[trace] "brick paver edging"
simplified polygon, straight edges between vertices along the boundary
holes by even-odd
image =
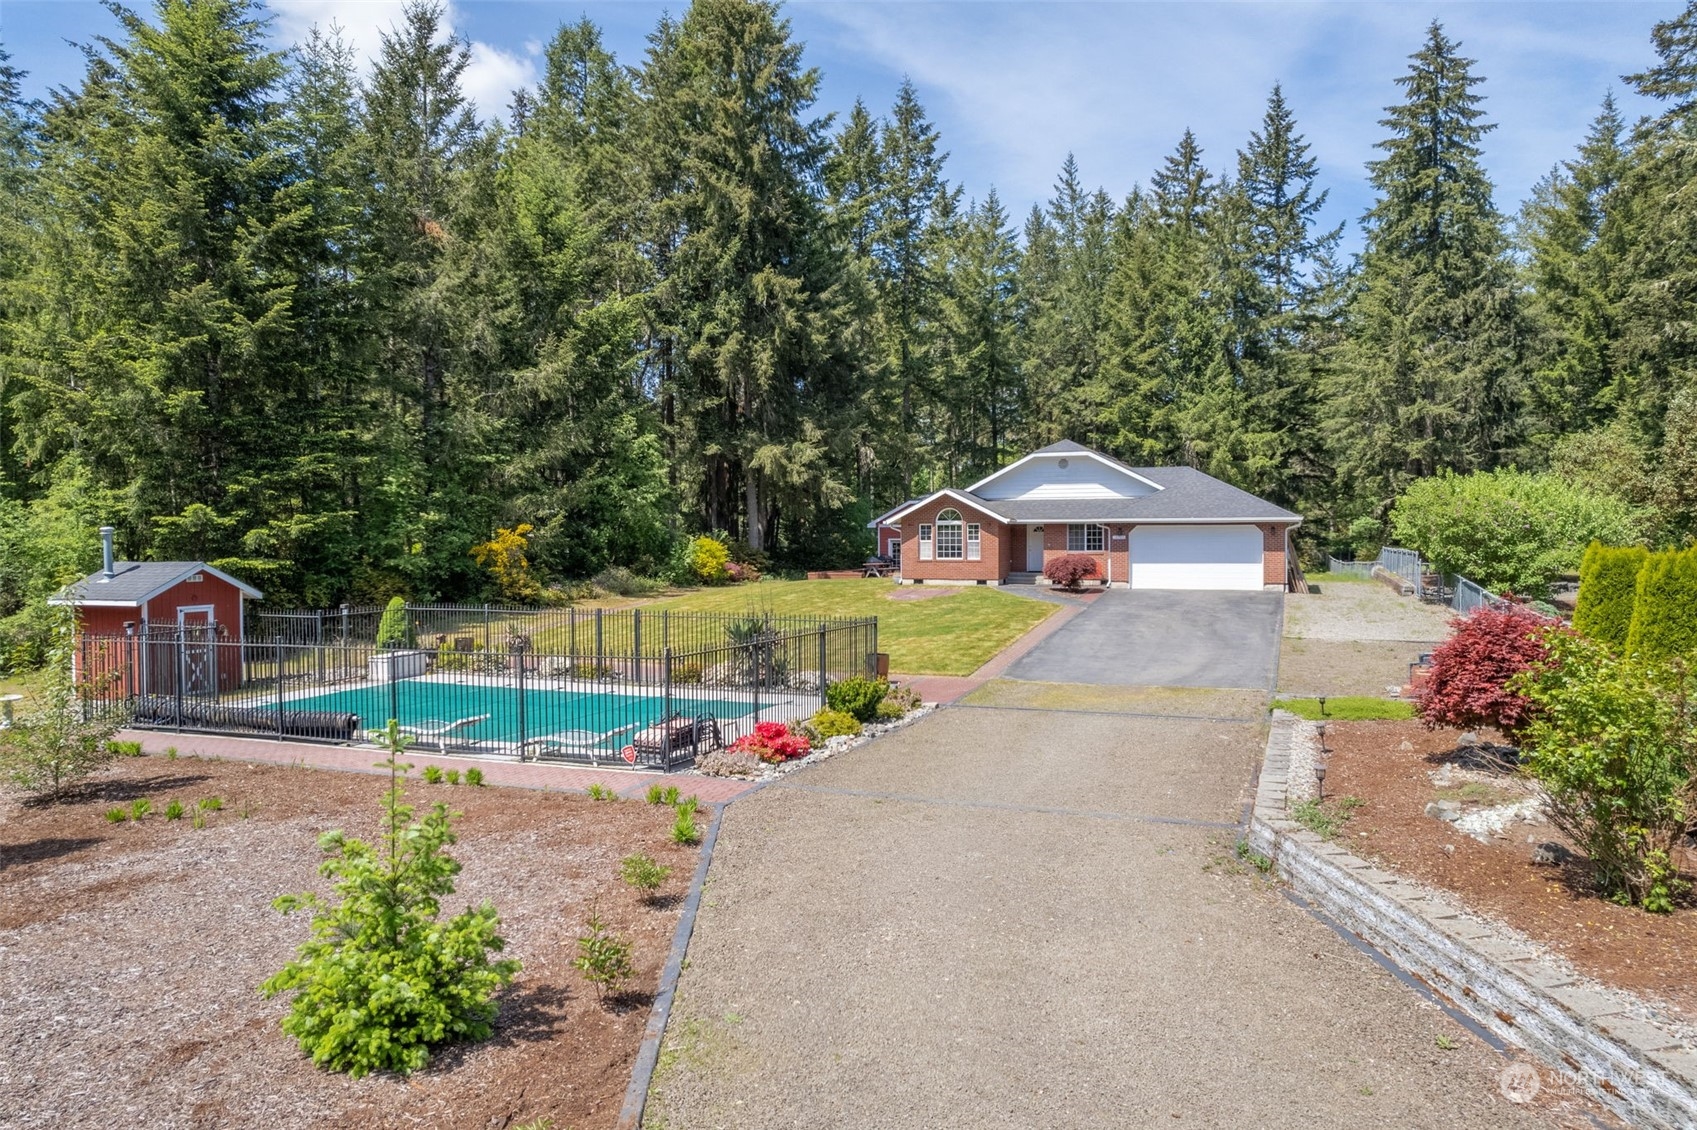
[[[1587,989],[1525,947],[1510,943],[1443,904],[1424,888],[1379,869],[1289,819],[1286,800],[1291,745],[1296,717],[1286,711],[1274,712],[1249,827],[1249,845],[1268,858],[1292,888],[1491,1033],[1536,1055],[1553,1071],[1581,1081],[1597,1099],[1631,1124],[1670,1128],[1697,1126],[1697,1053],[1652,1024],[1627,1014],[1615,998]]]

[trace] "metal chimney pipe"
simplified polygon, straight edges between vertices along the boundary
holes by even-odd
[[[114,528],[110,526],[102,526],[99,531],[103,546],[103,578],[108,581],[115,576],[114,545]]]

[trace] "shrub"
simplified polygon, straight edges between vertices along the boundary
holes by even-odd
[[[821,741],[838,736],[856,736],[862,732],[862,724],[853,715],[826,707],[816,712],[810,719],[806,725],[807,732],[814,738]]]
[[[204,811],[220,811],[223,806],[222,798],[215,796],[209,796],[199,801],[199,808]]]
[[[693,807],[679,807],[676,811],[671,836],[673,842],[682,845],[693,845],[700,842],[700,834],[695,821]]]
[[[1354,810],[1363,804],[1361,800],[1350,795],[1322,800],[1312,798],[1300,802],[1293,806],[1290,813],[1293,820],[1328,842],[1337,836],[1352,817]]]
[[[1637,592],[1638,577],[1650,553],[1642,547],[1609,547],[1594,541],[1587,550],[1580,566],[1580,583],[1573,627],[1584,635],[1617,649],[1626,645],[1632,621]]]
[[[879,703],[875,716],[875,721],[893,721],[904,717],[907,711],[899,702],[887,698]]]
[[[129,813],[128,809],[122,806],[114,806],[105,811],[104,816],[108,823],[115,824],[125,822],[128,818]]]
[[[592,582],[595,587],[615,595],[629,597],[649,595],[659,591],[665,587],[663,582],[639,576],[623,566],[612,566],[595,575]]]
[[[168,821],[173,821],[180,820],[184,813],[184,807],[180,800],[174,799],[168,803],[163,812],[164,818]]]
[[[482,770],[475,767],[465,769],[464,777],[465,782],[468,786],[475,787],[484,787],[484,776]]]
[[[1422,554],[1443,572],[1463,575],[1491,590],[1546,597],[1551,578],[1577,569],[1586,546],[1594,540],[1619,545],[1637,541],[1641,523],[1639,513],[1619,498],[1593,492],[1561,476],[1504,470],[1460,476],[1449,472],[1412,483],[1397,502],[1391,516],[1394,535],[1401,544]]]
[[[451,786],[456,786],[460,784],[461,774],[458,769],[447,769],[444,775],[447,784]]]
[[[872,721],[876,716],[877,708],[889,691],[888,681],[860,676],[856,676],[827,684],[825,695],[827,705],[831,710],[848,714],[862,724]]]
[[[376,638],[376,646],[381,649],[393,649],[413,646],[414,642],[413,628],[407,617],[405,597],[395,596],[389,601],[381,618]]]
[[[438,784],[442,782],[443,778],[443,772],[438,766],[432,765],[426,765],[422,771],[423,780],[429,784]]]
[[[402,803],[404,767],[395,761],[409,743],[392,719],[385,735],[391,782],[384,804],[384,835],[376,847],[332,830],[319,839],[328,856],[320,871],[333,882],[338,899],[330,902],[313,893],[280,897],[273,905],[286,914],[302,908],[312,911],[312,938],[299,948],[299,956],[261,986],[263,995],[295,994],[283,1026],[317,1065],[359,1076],[375,1069],[409,1073],[426,1065],[432,1047],[451,1042],[487,1039],[497,1009],[491,996],[520,970],[518,961],[490,959],[504,947],[496,912],[489,902],[442,922],[439,902],[453,891],[460,864],[446,853],[456,839],[447,807],[437,803],[423,819],[413,820],[412,808]]]
[[[793,732],[786,724],[779,722],[762,722],[756,724],[754,732],[739,739],[729,747],[733,752],[750,753],[769,763],[778,763],[803,757],[810,751],[811,743],[806,735]]]
[[[1617,902],[1668,912],[1683,888],[1671,857],[1697,807],[1697,716],[1697,669],[1686,663],[1648,664],[1613,654],[1605,645],[1572,632],[1549,631],[1546,657],[1516,679],[1516,687],[1535,707],[1522,739],[1525,768],[1546,790],[1548,817],[1589,858],[1599,891]]]
[[[703,680],[704,671],[702,663],[695,661],[674,662],[671,669],[671,681],[675,684],[698,684]]]
[[[617,794],[611,787],[598,783],[589,785],[586,792],[590,799],[597,801],[617,801]]]
[[[1680,656],[1697,659],[1697,548],[1650,554],[1639,574],[1631,623],[1626,642],[1627,651],[1641,659],[1653,661]]]
[[[733,583],[747,583],[758,582],[761,578],[760,570],[753,563],[732,561],[725,566],[728,578]]]
[[[730,556],[729,550],[723,542],[708,536],[700,536],[689,542],[688,561],[690,573],[699,583],[720,584],[730,580],[730,575],[727,566]]]
[[[624,858],[621,862],[621,876],[626,883],[641,892],[645,898],[652,900],[654,894],[670,875],[672,869],[668,866],[660,864],[652,858],[643,854],[634,854]]]
[[[117,757],[109,739],[124,719],[117,711],[102,710],[85,713],[82,707],[85,694],[93,698],[101,689],[73,679],[72,662],[75,646],[75,614],[67,607],[55,606],[49,612],[52,626],[51,647],[39,690],[10,727],[0,731],[0,774],[17,786],[37,796],[57,799]]]
[[[543,591],[532,573],[527,554],[533,526],[528,523],[521,523],[512,528],[499,528],[491,539],[472,548],[469,553],[479,565],[488,569],[501,596],[505,599],[519,603],[536,603],[542,599]]]
[[[151,802],[145,798],[136,798],[130,806],[130,817],[132,821],[139,822],[152,811]]]
[[[662,794],[662,802],[668,805],[676,805],[679,801],[679,790],[676,785],[665,787]]]
[[[1052,584],[1069,589],[1076,589],[1083,580],[1098,576],[1098,567],[1096,557],[1084,554],[1066,554],[1050,560],[1044,564],[1043,574]]]
[[[649,785],[645,793],[645,801],[650,805],[660,805],[663,801],[664,794],[661,786],[658,783]]]
[[[137,757],[142,755],[142,747],[140,741],[107,741],[107,750],[116,756]]]
[[[1528,699],[1510,686],[1511,680],[1546,655],[1545,630],[1556,622],[1552,620],[1513,604],[1499,607],[1481,607],[1466,617],[1452,620],[1452,637],[1433,651],[1431,676],[1416,706],[1421,719],[1430,730],[1445,726],[1464,729],[1493,725],[1513,740],[1528,720]]]
[[[624,982],[634,975],[635,970],[630,958],[630,945],[612,934],[598,915],[592,914],[587,923],[587,931],[578,938],[579,955],[572,962],[596,988],[599,998],[605,1000],[609,993],[617,993]]]

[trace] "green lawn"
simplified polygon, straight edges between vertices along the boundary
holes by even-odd
[[[1365,696],[1327,696],[1323,715],[1317,698],[1280,698],[1273,701],[1273,707],[1289,711],[1307,720],[1314,721],[1408,720],[1415,716],[1414,706],[1411,702]]]
[[[986,587],[898,586],[887,580],[764,581],[759,584],[705,589],[643,605],[644,611],[664,609],[731,613],[746,612],[847,617],[877,616],[879,649],[889,653],[891,670],[903,674],[965,675],[972,672],[1057,609],[1055,605]],[[922,599],[891,599],[898,595],[924,595]]]

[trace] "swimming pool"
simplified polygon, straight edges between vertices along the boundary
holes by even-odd
[[[487,715],[484,721],[455,731],[453,742],[513,743],[576,731],[604,735],[597,744],[614,750],[626,742],[626,731],[654,723],[665,715],[668,701],[662,694],[632,694],[603,690],[581,691],[526,687],[522,693],[510,686],[415,678],[290,699],[284,705],[287,709],[357,714],[364,729],[380,729],[392,715],[404,726],[422,728]],[[740,718],[753,712],[753,704],[708,696],[710,692],[674,693],[670,697],[670,710],[688,716],[710,714],[721,720]]]

